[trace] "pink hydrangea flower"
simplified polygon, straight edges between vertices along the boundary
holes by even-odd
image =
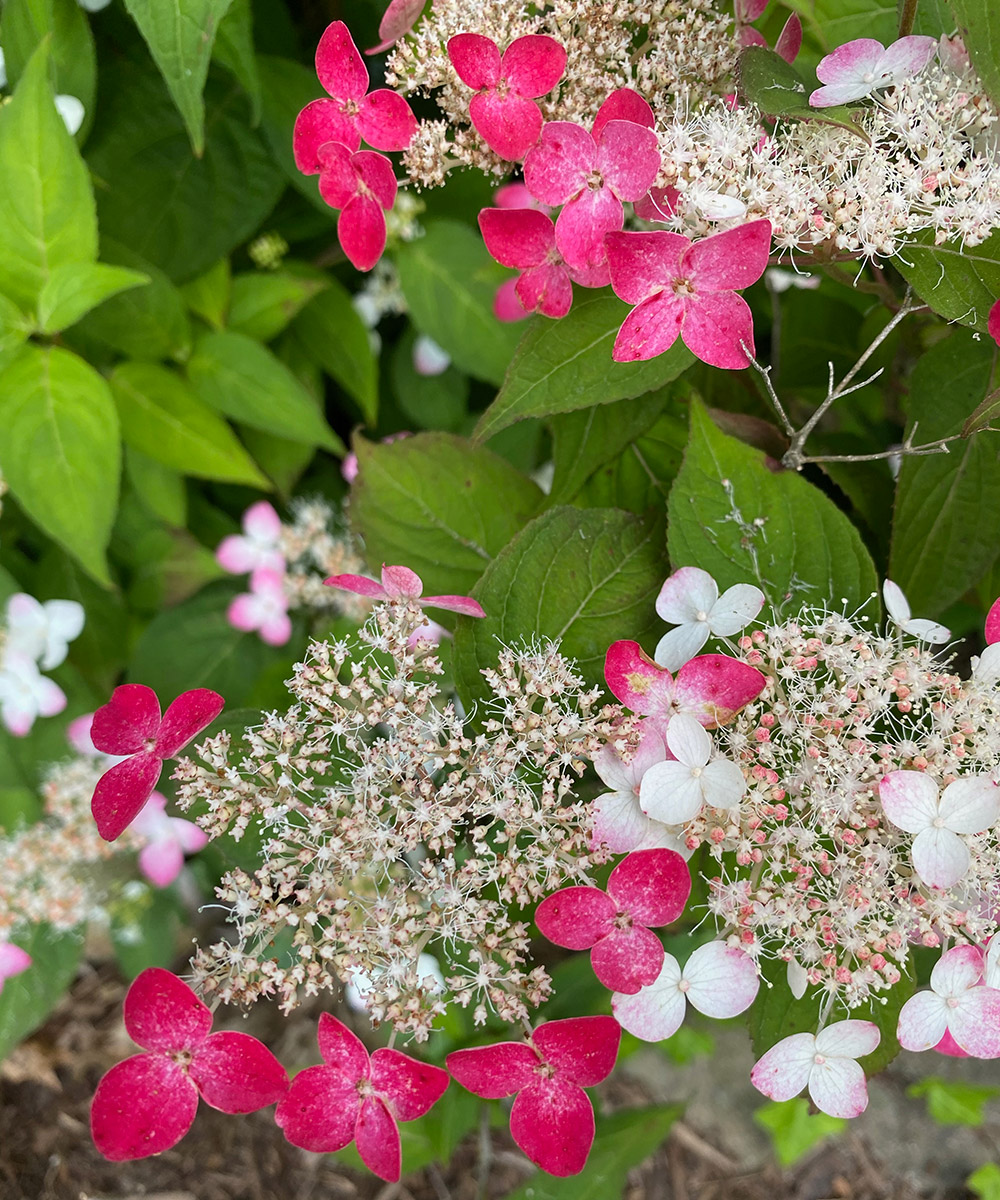
[[[742,770],[736,763],[726,758],[712,758],[712,740],[697,717],[679,712],[672,717],[666,731],[666,743],[672,757],[649,767],[640,783],[639,806],[649,816],[670,825],[682,825],[694,819],[705,806],[718,810],[737,809],[747,787]]]
[[[748,305],[736,292],[756,282],[766,270],[771,240],[771,226],[768,220],[758,220],[711,235],[694,243],[680,234],[665,231],[608,233],[606,242],[612,287],[620,298],[635,306],[620,328],[613,352],[614,361],[627,362],[649,359],[667,351],[680,335],[685,345],[704,363],[728,369],[744,369],[754,352],[752,315]]]
[[[970,851],[964,836],[982,832],[995,824],[1000,816],[1000,790],[989,776],[972,776],[956,779],[941,790],[935,781],[919,770],[899,770],[885,775],[879,783],[879,796],[884,810],[890,821],[899,828],[915,835],[911,848],[911,859],[914,871],[926,885],[950,889],[966,875],[970,863]]]
[[[27,970],[32,965],[32,957],[24,950],[12,942],[0,942],[0,992],[2,992],[5,981]]]
[[[1000,298],[992,306],[988,315],[987,324],[988,333],[1000,347]]]
[[[656,980],[633,995],[616,993],[611,1001],[614,1015],[624,1029],[645,1041],[658,1042],[671,1037],[682,1025],[689,1002],[698,1012],[715,1019],[731,1018],[743,1012],[753,1004],[759,988],[759,979],[755,963],[744,950],[719,942],[712,942],[698,948],[692,953],[683,969],[672,955],[666,953],[660,973]]]
[[[987,1059],[1000,1058],[1000,990],[983,984],[984,961],[982,951],[975,946],[956,946],[942,955],[931,971],[930,990],[918,992],[903,1005],[899,1015],[897,1034],[901,1047],[914,1051],[924,1051],[938,1046],[946,1036],[968,1056]]]
[[[63,711],[67,702],[66,695],[54,681],[40,672],[34,657],[5,649],[0,659],[0,721],[13,736],[23,737],[29,734],[37,718],[53,716]]]
[[[936,53],[938,44],[934,37],[911,35],[899,39],[887,48],[879,41],[867,38],[857,39],[840,46],[820,61],[815,73],[823,85],[809,96],[809,104],[814,107],[829,107],[859,100],[871,94],[874,90],[888,88],[916,75],[926,67]]]
[[[987,644],[994,644],[1000,642],[1000,598],[994,601],[989,611],[986,619],[984,631]]]
[[[257,632],[265,643],[272,646],[282,646],[288,642],[292,633],[292,623],[288,613],[288,600],[285,590],[283,572],[262,568],[254,571],[250,579],[250,591],[234,598],[227,609],[227,619],[232,627],[243,632]]]
[[[370,271],[384,252],[387,236],[387,227],[384,213],[392,208],[397,194],[397,183],[391,161],[383,155],[370,151],[352,151],[341,143],[329,142],[319,148],[318,157],[321,167],[319,190],[325,202],[333,208],[341,210],[337,226],[337,236],[344,253],[355,268],[361,271]]]
[[[647,719],[643,722],[640,742],[630,761],[626,764],[609,743],[603,746],[594,763],[596,772],[601,780],[610,790],[596,797],[591,806],[591,846],[605,845],[614,853],[619,854],[641,849],[663,848],[673,850],[686,858],[691,855],[682,838],[658,820],[653,820],[642,811],[638,800],[642,779],[651,767],[671,756],[660,728],[654,720]]]
[[[691,875],[685,860],[669,849],[648,849],[630,853],[611,872],[606,891],[596,887],[574,886],[563,888],[544,899],[535,910],[535,923],[542,934],[555,944],[574,950],[591,949],[591,963],[598,980],[611,990],[631,994],[655,981],[663,964],[663,947],[651,928],[670,924],[682,914],[691,890]]]
[[[115,840],[140,813],[159,779],[165,759],[172,758],[219,715],[226,703],[221,696],[209,689],[194,689],[177,697],[162,716],[158,698],[152,689],[144,685],[126,684],[116,688],[110,701],[95,712],[90,730],[95,749],[103,753],[122,756],[122,760],[105,772],[96,786],[92,802],[92,811],[100,836],[109,842]]]
[[[551,121],[544,125],[539,143],[527,155],[524,166],[525,182],[532,194],[548,205],[563,205],[555,226],[555,243],[564,260],[577,271],[603,268],[607,261],[605,234],[622,228],[624,217],[623,201],[638,201],[650,190],[660,170],[660,152],[651,108],[637,93],[622,88],[614,93],[602,105],[591,132],[573,122]]]
[[[281,520],[274,508],[266,501],[260,501],[250,506],[244,513],[241,521],[242,533],[225,537],[216,550],[216,560],[223,569],[233,574],[246,574],[258,569],[284,571],[285,561],[280,547],[282,528]]]
[[[817,1035],[801,1033],[786,1037],[765,1053],[752,1070],[751,1081],[758,1090],[775,1101],[789,1100],[807,1088],[811,1099],[821,1111],[835,1117],[852,1118],[860,1115],[869,1104],[864,1070],[856,1060],[871,1053],[878,1047],[881,1035],[873,1021],[845,1020],[828,1026]]]
[[[470,101],[470,118],[474,127],[489,147],[506,160],[520,160],[538,139],[543,123],[540,107],[534,101],[550,92],[558,84],[568,59],[564,46],[547,35],[527,35],[514,40],[502,54],[493,39],[474,33],[461,33],[450,39],[447,46],[449,57],[460,79],[478,94]]]
[[[211,1032],[212,1013],[185,983],[164,969],[152,968],[143,971],[131,985],[124,1002],[124,1023],[129,1036],[145,1051],[116,1064],[100,1081],[91,1107],[91,1131],[96,1148],[110,1161],[124,1161],[159,1154],[177,1144],[192,1126],[199,1098],[220,1111],[233,1114],[249,1113],[278,1102],[288,1088],[287,1073],[270,1051],[258,1040],[242,1032]]]
[[[523,182],[512,182],[499,187],[494,195],[494,203],[496,207],[504,209],[536,209],[543,212],[551,212],[549,206],[541,203],[531,192]]]
[[[325,30],[316,51],[316,68],[319,81],[330,97],[313,101],[298,114],[293,134],[293,148],[297,167],[303,174],[312,175],[321,171],[320,148],[328,143],[340,143],[350,151],[358,151],[363,140],[376,149],[387,151],[404,150],[417,130],[417,123],[406,99],[387,88],[369,93],[370,80],[368,71],[347,27],[342,21],[334,21]]]
[[[421,605],[441,608],[468,616],[482,618],[486,615],[481,606],[472,597],[452,595],[423,596],[423,582],[417,574],[405,566],[387,566],[383,563],[381,583],[363,576],[348,574],[331,577],[324,581],[329,586],[379,600],[411,600]]]
[[[657,718],[665,725],[676,712],[693,714],[707,729],[728,723],[736,713],[761,693],[766,679],[756,668],[728,656],[716,654],[701,655],[687,662],[675,676],[649,658],[636,642],[622,640],[612,644],[606,656],[605,677],[612,695],[633,712]]]
[[[325,1064],[300,1071],[276,1109],[275,1120],[290,1143],[312,1152],[334,1152],[355,1141],[360,1157],[374,1174],[387,1181],[396,1182],[401,1175],[401,1143],[397,1122],[417,1119],[431,1109],[447,1089],[449,1081],[447,1071],[418,1061],[394,1049],[380,1048],[370,1055],[361,1040],[339,1021],[324,1012],[319,1018],[318,1045]]]
[[[197,853],[208,844],[208,835],[194,822],[181,818],[168,816],[166,812],[167,799],[162,793],[154,791],[132,824],[132,829],[147,841],[139,853],[139,866],[142,873],[150,883],[159,888],[167,887],[177,878],[183,867],[185,855]]]
[[[380,40],[379,44],[365,51],[367,55],[380,53],[388,49],[413,28],[423,11],[425,0],[391,0],[381,20],[378,31]]]
[[[498,288],[494,298],[493,309],[494,316],[502,322],[509,323],[525,320],[532,315],[524,307],[518,295],[517,289],[520,282],[520,276],[504,281]]]
[[[720,596],[718,586],[710,573],[695,567],[682,567],[673,573],[662,586],[656,601],[656,611],[663,621],[677,625],[661,638],[654,654],[655,662],[671,671],[676,671],[701,651],[709,636],[731,637],[740,631],[759,614],[765,600],[764,592],[751,584],[735,584]]]
[[[457,1082],[474,1094],[490,1100],[515,1095],[510,1118],[510,1132],[517,1146],[540,1168],[553,1176],[566,1177],[582,1172],[594,1140],[595,1122],[591,1102],[583,1089],[603,1082],[614,1068],[622,1031],[612,1016],[589,1016],[542,1023],[525,1043],[507,1042],[455,1051],[446,1058],[447,1067]]]

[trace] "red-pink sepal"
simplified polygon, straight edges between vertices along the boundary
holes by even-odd
[[[92,813],[100,836],[107,841],[114,841],[136,819],[151,795],[162,772],[163,760],[154,754],[138,753],[113,766],[101,776],[96,785],[91,804]]]
[[[189,1050],[203,1042],[211,1031],[212,1017],[210,1010],[186,984],[171,972],[157,967],[141,972],[128,989],[123,1005],[123,1016],[126,1032],[135,1043],[146,1050],[178,1051]]]
[[[91,740],[96,750],[113,755],[133,754],[148,748],[146,744],[156,739],[162,719],[160,705],[154,690],[144,685],[126,684],[115,688],[109,701],[94,712],[91,727]]]
[[[373,55],[388,49],[407,33],[410,32],[423,11],[425,0],[391,0],[381,20],[378,31],[380,40],[379,44],[365,51],[365,55]]]
[[[409,599],[423,606],[439,607],[464,615],[481,618],[486,615],[481,606],[472,597],[451,595],[424,596],[422,579],[406,566],[382,564],[382,583],[363,576],[346,574],[330,577],[324,581],[325,585],[375,599],[386,600]]]
[[[95,1093],[91,1109],[91,1132],[95,1146],[105,1158],[117,1162],[157,1155],[176,1145],[190,1129],[197,1110],[198,1092],[179,1067],[161,1054],[139,1054],[118,1063],[103,1076]]]
[[[987,329],[990,337],[1000,346],[1000,298],[991,307],[987,320]]]
[[[987,616],[985,624],[985,639],[988,645],[1000,642],[1000,598],[998,598],[991,607]]]

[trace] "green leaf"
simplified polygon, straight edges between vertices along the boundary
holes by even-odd
[[[825,53],[846,42],[863,37],[877,39],[888,45],[898,37],[898,0],[786,0],[787,5],[802,16],[808,30],[817,37]],[[919,0],[913,33],[937,37],[943,32],[950,32],[952,23],[947,13],[944,0]]]
[[[641,1108],[628,1108],[597,1119],[595,1139],[586,1166],[580,1175],[567,1178],[556,1178],[540,1172],[521,1188],[508,1196],[507,1200],[609,1200],[613,1197],[625,1196],[628,1173],[653,1154],[667,1137],[673,1124],[683,1114],[680,1106],[657,1105]]]
[[[648,431],[630,443],[616,459],[600,468],[587,482],[577,498],[576,502],[596,507],[616,507],[640,514],[652,508],[662,511],[667,502],[672,484],[681,466],[688,435],[687,413],[672,404]]]
[[[189,354],[191,343],[191,326],[181,294],[163,272],[125,247],[106,239],[101,239],[102,258],[143,273],[150,281],[146,286],[113,296],[83,318],[78,327],[79,332],[131,357],[141,359],[183,359]]]
[[[0,274],[0,292],[26,309],[33,309],[44,284],[55,269],[66,264],[93,262],[97,253],[97,225],[89,175],[76,146],[55,106],[47,74],[47,45],[43,44],[31,57],[11,102],[0,109]]]
[[[952,12],[959,27],[959,31],[974,66],[995,105],[1000,105],[1000,10],[994,0],[948,0]]]
[[[424,375],[417,372],[412,361],[416,338],[415,331],[410,327],[392,350],[390,369],[394,399],[407,420],[413,427],[454,432],[464,431],[468,425],[469,378],[453,366],[436,375]]]
[[[150,282],[149,276],[125,268],[96,263],[67,263],[52,271],[42,288],[38,302],[38,327],[42,333],[53,334],[73,325],[94,308],[114,295]]]
[[[88,160],[98,181],[98,212],[102,229],[178,281],[194,278],[254,235],[284,189],[284,178],[257,133],[250,128],[248,102],[238,85],[228,80],[210,79],[206,89],[206,140],[204,157],[193,159],[186,131],[156,73],[128,59],[110,59],[102,67],[102,104],[88,146]]]
[[[213,53],[214,58],[232,72],[249,96],[252,104],[252,121],[255,127],[260,123],[262,114],[262,85],[254,51],[253,30],[253,17],[250,0],[232,0],[231,6],[219,25]]]
[[[455,644],[456,677],[463,699],[470,703],[486,694],[479,671],[496,663],[498,641],[508,645],[537,637],[561,641],[563,652],[572,659],[590,684],[603,685],[603,663],[608,646],[618,638],[641,639],[656,621],[653,603],[666,572],[661,522],[645,521],[617,509],[552,508],[528,524],[487,568],[474,593],[488,615],[484,619],[460,618]]]
[[[970,1127],[980,1127],[984,1120],[984,1106],[986,1102],[1000,1095],[1000,1088],[992,1086],[972,1085],[957,1081],[948,1081],[935,1077],[929,1077],[907,1087],[907,1095],[915,1098],[926,1097],[927,1112],[935,1122],[945,1125],[958,1125]]]
[[[200,158],[205,147],[205,110],[203,95],[212,50],[219,24],[232,0],[125,0],[126,8],[138,27],[165,81],[188,130],[195,153]]]
[[[0,292],[0,373],[27,339],[32,330],[32,322],[15,304]]]
[[[492,560],[527,521],[543,500],[539,487],[490,450],[445,433],[425,433],[390,444],[354,440],[360,469],[352,493],[350,512],[353,527],[364,539],[368,563],[376,569],[382,562],[407,565],[422,577],[427,594],[468,594]]]
[[[82,951],[82,937],[75,932],[58,933],[45,923],[30,926],[29,932],[15,938],[17,944],[31,956],[32,964],[27,970],[7,980],[0,994],[0,1060],[6,1057],[14,1047],[41,1025],[68,990],[75,975]]]
[[[296,166],[289,132],[293,127],[298,112],[318,96],[316,72],[313,68],[290,59],[267,55],[258,55],[256,60],[262,88],[262,112],[261,131],[275,162],[279,165],[287,181],[333,224],[337,216],[325,203],[319,195],[316,177],[303,175]]]
[[[133,883],[109,905],[109,934],[118,964],[126,978],[131,980],[148,967],[170,968],[177,956],[179,937],[183,923],[183,911],[173,888],[156,888]]]
[[[522,332],[516,325],[502,323],[492,314],[495,291],[506,275],[491,258],[479,234],[466,224],[449,220],[429,221],[425,236],[402,246],[395,257],[401,286],[415,326],[444,348],[460,371],[497,385],[501,384]]]
[[[152,515],[176,528],[184,528],[187,523],[187,494],[183,475],[150,458],[131,447],[126,446],[125,463],[127,478],[141,501]]]
[[[134,362],[121,364],[111,376],[111,388],[118,407],[123,437],[127,444],[141,453],[182,474],[224,482],[239,483],[268,490],[268,482],[257,468],[228,425],[203,403],[184,380],[174,372],[154,364]]]
[[[990,392],[966,421],[962,427],[961,432],[963,437],[970,437],[975,434],[987,430],[995,430],[1000,419],[1000,387]]]
[[[196,393],[206,404],[229,417],[266,432],[314,446],[320,446],[339,454],[347,452],[340,440],[327,425],[314,400],[295,376],[270,351],[245,335],[231,332],[209,333],[199,339],[188,365],[189,378]]]
[[[878,582],[873,562],[854,526],[826,495],[794,471],[786,471],[760,451],[720,432],[701,403],[692,401],[689,440],[683,463],[670,494],[668,547],[672,566],[696,565],[712,574],[722,590],[736,583],[757,583],[777,608],[792,600],[796,610],[800,602],[839,605],[846,599],[849,611],[861,605],[876,591]]]
[[[9,85],[16,86],[32,55],[43,40],[49,39],[50,67],[54,93],[73,95],[83,104],[86,115],[84,130],[94,108],[97,72],[96,51],[89,23],[77,0],[4,0],[2,19],[2,42]]]
[[[189,309],[208,323],[212,328],[219,330],[225,327],[231,292],[231,279],[229,258],[222,258],[205,272],[181,287],[181,293]]]
[[[993,233],[987,240],[976,246],[965,246],[957,242],[935,245],[933,230],[919,233],[893,257],[892,262],[921,298],[936,312],[950,321],[968,325],[983,333],[987,332],[987,321],[990,309],[1000,294],[1000,231]]]
[[[351,294],[337,281],[330,279],[329,285],[305,305],[291,326],[294,336],[306,353],[357,402],[366,423],[374,426],[378,411],[378,364],[372,349],[368,331],[353,305]]]
[[[282,332],[312,298],[329,285],[326,278],[294,274],[286,270],[276,271],[257,271],[238,274],[233,278],[228,320],[228,328],[263,342],[269,342]],[[370,384],[365,384],[365,395],[369,395]],[[370,350],[367,357],[369,362],[373,362]]]
[[[801,1097],[786,1101],[769,1103],[756,1110],[753,1115],[755,1121],[769,1132],[778,1161],[784,1167],[791,1166],[804,1157],[820,1142],[847,1129],[847,1121],[821,1112],[813,1114],[809,1112],[809,1101]]]
[[[972,1173],[966,1180],[966,1187],[982,1200],[1000,1200],[1000,1166],[995,1163],[988,1162]]]
[[[816,121],[845,129],[866,141],[868,137],[854,121],[852,110],[844,105],[822,108],[810,108],[809,97],[817,85],[808,83],[796,68],[771,49],[760,46],[748,46],[741,52],[737,64],[737,91],[741,99],[752,104],[767,116],[800,121]]]
[[[109,582],[104,554],[117,504],[120,464],[119,419],[106,381],[79,357],[59,347],[26,346],[0,377],[0,466],[18,503],[44,531],[76,557],[98,581]]]
[[[905,457],[897,481],[890,556],[890,577],[901,586],[916,614],[934,616],[956,600],[988,571],[1000,552],[995,527],[982,515],[1000,511],[1000,476],[997,472],[1000,434],[984,432],[950,445],[948,454]],[[996,348],[959,329],[930,349],[917,363],[910,380],[908,432],[921,444],[962,432],[965,421],[989,389]]]
[[[558,322],[537,317],[524,333],[498,396],[479,422],[475,435],[484,440],[518,420],[575,411],[643,395],[678,377],[695,360],[679,339],[669,351],[650,361],[625,364],[613,362],[612,351],[617,332],[630,310],[628,305],[606,291],[579,294],[569,315]]]
[[[600,467],[616,458],[625,448],[654,424],[667,400],[666,390],[659,390],[642,396],[555,416],[550,422],[553,444],[554,474],[548,502],[554,505],[568,502],[575,497],[589,477]]]
[[[432,1163],[449,1164],[458,1145],[466,1135],[476,1128],[484,1102],[463,1089],[452,1086],[429,1112],[416,1120],[400,1123],[399,1130],[404,1168],[407,1174],[424,1169]],[[366,1169],[353,1144],[336,1153],[337,1160],[358,1170]]]

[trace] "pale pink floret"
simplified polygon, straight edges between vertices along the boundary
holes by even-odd
[[[338,240],[349,261],[360,271],[370,271],[384,252],[387,236],[387,227],[384,213],[393,207],[397,192],[397,183],[391,161],[383,155],[370,151],[353,151],[339,143],[331,142],[319,147],[318,156],[320,167],[319,193],[330,207],[341,210],[337,226]]]
[[[537,141],[544,122],[536,101],[557,86],[565,68],[567,55],[563,45],[547,35],[526,35],[513,41],[503,54],[493,40],[477,33],[461,33],[450,39],[447,48],[451,62],[462,82],[478,93],[470,102],[470,118],[474,127],[489,147],[506,160],[519,160]]]
[[[801,48],[803,37],[803,28],[800,16],[796,13],[792,13],[783,27],[774,47],[775,52],[788,63],[793,63]],[[739,31],[739,39],[742,46],[759,46],[767,48],[769,44],[764,36],[757,30],[749,26],[742,26]]]
[[[994,825],[1000,817],[1000,790],[989,776],[972,776],[954,780],[941,792],[938,784],[921,771],[899,770],[888,774],[879,783],[879,796],[884,810],[890,821],[899,828],[915,835],[911,848],[911,860],[915,872],[924,883],[932,887],[951,888],[964,877],[970,865],[970,851],[964,836],[980,833]]]
[[[596,797],[591,806],[591,841],[594,846],[605,845],[614,853],[619,854],[641,849],[665,848],[673,850],[688,858],[691,852],[677,832],[672,831],[659,821],[653,820],[642,811],[639,802],[639,792],[643,776],[655,764],[670,756],[664,737],[657,723],[648,719],[643,722],[640,742],[629,763],[625,763],[610,744],[605,745],[593,763],[600,779],[610,790]]]
[[[990,645],[1000,642],[1000,598],[998,598],[991,607],[987,616],[985,624],[985,641]]]
[[[705,806],[719,811],[738,808],[746,789],[746,782],[742,771],[736,763],[724,758],[711,759],[713,746],[711,738],[697,717],[679,712],[671,718],[666,733],[667,746],[671,753],[671,759],[651,765],[640,784],[639,802],[643,812],[654,819],[670,825],[682,825],[694,819]]]
[[[701,655],[685,664],[675,676],[654,662],[636,642],[622,640],[612,644],[606,655],[605,677],[612,694],[631,711],[656,718],[665,724],[676,712],[689,713],[708,729],[726,724],[746,705],[760,694],[766,682],[762,672],[739,660],[720,654]]]
[[[266,501],[259,501],[251,506],[244,512],[241,523],[243,533],[226,537],[216,550],[216,560],[227,571],[233,574],[246,574],[261,568],[280,571],[284,569],[285,563],[280,547],[282,528],[281,520],[274,508]]]
[[[607,260],[604,236],[623,227],[624,215],[623,201],[640,201],[651,188],[660,170],[660,153],[651,110],[643,98],[626,88],[610,95],[598,114],[592,132],[572,122],[552,120],[543,127],[539,144],[529,151],[524,163],[525,183],[534,196],[548,205],[563,205],[555,226],[556,245],[565,260],[576,270],[602,268]]]
[[[95,712],[91,726],[92,743],[99,752],[120,757],[120,761],[106,771],[97,784],[92,801],[92,811],[100,836],[109,842],[116,839],[140,813],[159,779],[165,759],[172,758],[219,715],[226,701],[219,695],[207,689],[194,689],[177,697],[162,716],[158,698],[151,688],[136,683],[116,687],[110,701]]]
[[[613,1013],[624,1029],[645,1041],[658,1042],[671,1037],[683,1023],[688,1002],[698,1011],[714,1019],[731,1018],[743,1012],[753,1004],[759,988],[759,979],[755,963],[743,949],[712,941],[692,952],[683,970],[672,954],[665,955],[663,966],[656,980],[633,995],[615,993],[612,1002]]]
[[[870,1021],[845,1020],[826,1027],[817,1035],[801,1033],[785,1038],[764,1054],[754,1067],[750,1077],[753,1085],[772,1100],[783,1101],[793,1098],[806,1088],[817,1108],[831,1116],[845,1118],[857,1117],[867,1108],[868,1096],[864,1070],[856,1060],[871,1053],[878,1047],[881,1035],[877,1026]]]
[[[417,128],[417,123],[406,99],[387,88],[368,93],[370,82],[368,71],[347,27],[341,20],[327,26],[316,51],[316,68],[319,81],[330,97],[311,102],[298,114],[293,135],[293,149],[298,169],[306,175],[318,174],[321,168],[320,147],[331,142],[340,143],[351,151],[357,151],[363,140],[377,149],[386,151],[403,150],[408,146]]]
[[[515,277],[504,281],[498,288],[494,297],[493,310],[494,315],[498,320],[508,323],[518,322],[528,318],[532,315],[525,309],[517,293],[517,288],[521,278]]]
[[[0,942],[0,990],[1,992],[5,981],[27,970],[32,965],[32,957],[23,949],[12,942]]]
[[[916,75],[926,67],[937,51],[938,43],[934,37],[912,35],[899,39],[887,48],[879,41],[867,38],[857,39],[840,46],[820,61],[816,73],[823,86],[810,95],[809,104],[814,107],[829,107],[860,100],[876,90],[891,87]]]
[[[374,1174],[387,1181],[396,1182],[401,1175],[401,1143],[397,1122],[413,1120],[428,1112],[448,1088],[448,1072],[386,1047],[377,1049],[370,1055],[361,1040],[342,1023],[324,1012],[319,1018],[318,1043],[324,1063],[300,1072],[278,1105],[274,1118],[291,1144],[316,1153],[336,1152],[355,1140],[360,1157]]]
[[[227,619],[233,627],[243,632],[256,632],[267,645],[280,646],[289,642],[292,632],[292,623],[288,613],[288,599],[285,591],[284,576],[282,572],[259,568],[251,575],[249,592],[236,596],[227,609]]]
[[[665,231],[608,233],[606,241],[612,286],[618,297],[635,306],[621,327],[615,343],[613,358],[623,362],[651,359],[667,351],[679,337],[702,362],[728,369],[745,368],[754,352],[752,316],[748,305],[736,292],[759,280],[767,266],[772,229],[768,220],[757,220],[694,242],[679,234]]]
[[[622,1032],[617,1022],[610,1016],[589,1016],[542,1023],[526,1043],[504,1043],[455,1051],[447,1056],[447,1068],[462,1087],[485,1099],[498,1099],[516,1094],[510,1117],[510,1132],[516,1144],[536,1165],[553,1176],[566,1177],[578,1174],[584,1167],[594,1139],[595,1123],[592,1105],[583,1089],[601,1083],[613,1071]]]
[[[983,984],[984,959],[982,951],[973,946],[957,946],[943,954],[931,972],[930,989],[916,994],[906,1002],[900,1012],[897,1030],[900,1045],[907,1050],[922,1051],[937,1047],[948,1034],[956,1046],[968,1056],[987,1059],[1000,1058],[1000,990]]]
[[[211,1032],[212,1013],[185,983],[160,967],[144,970],[131,985],[124,1002],[124,1025],[132,1040],[146,1051],[118,1063],[100,1080],[91,1108],[91,1131],[96,1148],[111,1161],[125,1161],[162,1153],[180,1141],[192,1125],[200,1098],[225,1113],[245,1114],[276,1103],[288,1088],[288,1075],[268,1049],[255,1038],[241,1032]]]
[[[766,599],[760,589],[748,584],[735,584],[720,596],[717,583],[709,573],[697,567],[682,567],[671,575],[662,586],[656,602],[656,610],[661,619],[677,626],[662,637],[654,654],[655,662],[675,672],[699,652],[710,636],[727,637],[735,635],[757,616]]]
[[[53,716],[63,711],[67,702],[66,695],[54,681],[40,672],[34,658],[19,652],[5,649],[0,661],[0,721],[13,736],[23,737],[29,734],[37,717]]]
[[[423,11],[425,0],[391,0],[381,20],[378,31],[380,40],[379,44],[365,51],[366,55],[372,55],[388,49],[412,29]]]
[[[132,829],[147,842],[139,854],[139,866],[143,875],[156,887],[165,888],[176,879],[183,867],[185,855],[197,853],[208,844],[208,835],[194,822],[181,818],[168,816],[166,812],[167,797],[155,790],[132,824]]]
[[[663,947],[651,928],[670,924],[681,915],[691,890],[691,875],[686,863],[676,852],[666,849],[648,849],[631,853],[612,870],[606,891],[595,887],[577,886],[561,889],[541,902],[535,912],[535,923],[544,936],[557,945],[576,950],[591,949],[591,962],[598,979],[610,990],[633,994],[656,979],[663,963]]]
[[[43,672],[58,667],[66,658],[69,643],[77,638],[84,628],[85,612],[82,604],[69,600],[51,600],[43,603],[26,593],[15,593],[9,597],[6,608],[4,654],[18,653],[37,661]]]
[[[417,574],[405,566],[387,566],[383,563],[381,583],[367,577],[348,574],[331,577],[324,581],[326,585],[378,600],[409,600],[421,605],[441,608],[467,616],[481,618],[487,615],[477,601],[468,596],[446,595],[423,596],[423,582]]]

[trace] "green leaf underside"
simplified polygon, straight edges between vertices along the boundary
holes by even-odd
[[[460,619],[455,646],[456,677],[462,697],[469,703],[486,695],[480,669],[495,666],[499,642],[508,645],[537,637],[557,640],[589,683],[603,685],[603,662],[608,646],[620,637],[640,640],[655,624],[654,599],[666,573],[662,544],[662,523],[613,509],[556,507],[544,513],[521,530],[488,567],[474,592],[487,614],[486,619]]]
[[[494,557],[512,540],[544,499],[537,485],[492,451],[455,436],[442,433],[425,433],[387,445],[355,439],[360,473],[352,491],[350,514],[353,527],[364,539],[369,566],[377,573],[382,563],[407,565],[422,577],[427,594],[469,594]]]
[[[713,423],[702,403],[692,402],[690,438],[681,469],[671,490],[668,508],[668,546],[672,568],[695,564],[713,575],[721,590],[737,583],[757,583],[775,607],[813,602],[838,606],[846,599],[848,611],[861,606],[877,589],[876,569],[855,527],[825,494],[794,472],[788,471],[756,449],[722,433]]]
[[[695,359],[678,339],[668,352],[646,362],[623,364],[612,361],[612,350],[618,330],[630,310],[628,305],[606,292],[578,293],[570,314],[558,322],[537,317],[523,335],[498,396],[477,425],[476,436],[484,440],[517,421],[529,417],[544,417],[588,408],[646,394],[677,378]]]

